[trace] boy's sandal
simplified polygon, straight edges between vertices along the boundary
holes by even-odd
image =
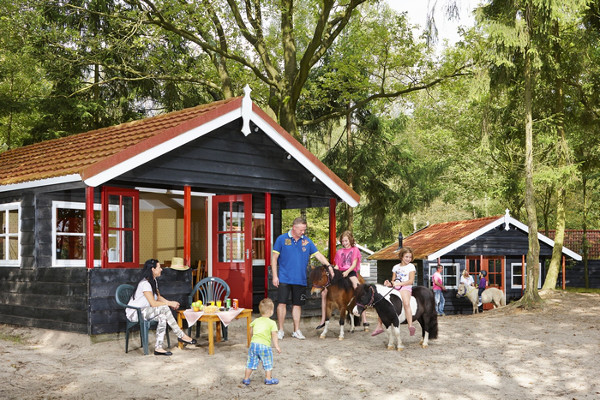
[[[276,378],[272,378],[270,379],[265,379],[264,383],[267,385],[272,385],[280,383],[278,382],[280,381]]]
[[[244,385],[248,386],[250,383],[250,379],[243,379],[242,382]]]

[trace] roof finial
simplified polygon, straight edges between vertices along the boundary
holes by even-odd
[[[505,225],[505,230],[509,231],[509,223],[510,215],[508,207],[505,211],[504,221]]]
[[[244,92],[245,94],[242,100],[242,105],[241,109],[243,124],[242,128],[242,132],[246,136],[251,133],[250,125],[250,121],[252,108],[252,101],[250,96],[251,89],[247,83],[244,88]]]

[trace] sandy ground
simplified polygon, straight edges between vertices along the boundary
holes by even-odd
[[[406,326],[402,325],[402,336],[406,349],[402,352],[386,350],[387,339],[385,334],[374,337],[363,331],[347,333],[344,341],[337,340],[338,329],[335,325],[325,340],[319,339],[315,319],[303,319],[301,328],[308,339],[301,341],[290,337],[291,321],[286,326],[286,336],[281,343],[282,354],[276,355],[273,376],[280,379],[280,385],[263,385],[264,371],[260,368],[253,374],[251,386],[241,385],[247,352],[243,323],[239,320],[230,325],[230,341],[217,344],[215,356],[208,356],[206,335],[202,336],[199,345],[180,350],[174,347],[172,357],[143,356],[137,335],[133,340],[133,349],[125,355],[123,334],[117,340],[93,341],[86,335],[0,325],[0,399],[246,399],[289,398],[312,399],[340,398],[354,399],[600,399],[600,295],[557,293],[543,294],[546,303],[541,311],[530,312],[508,307],[479,314],[440,317],[439,338],[430,342],[429,349],[419,347],[419,327],[416,336],[410,338]],[[375,315],[372,311],[368,316],[374,329]]]

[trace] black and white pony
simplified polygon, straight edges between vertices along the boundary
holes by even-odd
[[[355,315],[360,315],[366,307],[374,307],[379,317],[387,329],[388,335],[388,349],[394,350],[394,337],[397,341],[397,350],[400,351],[404,349],[400,336],[400,330],[399,325],[406,322],[405,312],[398,290],[381,285],[372,285],[362,284],[357,287],[355,291],[356,306],[354,310]],[[436,339],[438,335],[438,325],[434,294],[431,289],[421,286],[412,286],[412,295],[410,304],[413,315],[413,321],[418,321],[422,329],[422,338],[420,343],[423,348],[427,348],[429,339]]]

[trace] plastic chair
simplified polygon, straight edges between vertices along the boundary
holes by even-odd
[[[148,321],[143,318],[140,307],[135,307],[127,304],[135,291],[135,287],[129,284],[122,284],[117,287],[115,298],[118,305],[126,309],[131,308],[136,310],[138,318],[138,322],[133,322],[126,318],[126,331],[125,336],[126,342],[125,351],[128,352],[129,333],[132,328],[139,326],[141,341],[145,356],[149,354],[148,345],[148,332],[154,325],[158,325],[158,321]],[[170,340],[167,326],[166,334],[168,347],[170,347]]]
[[[229,297],[230,289],[227,283],[223,279],[216,277],[206,277],[196,284],[188,297],[188,304],[192,303],[195,296],[206,305],[211,301],[216,301],[220,300],[224,303],[225,299]],[[223,341],[228,339],[227,327],[221,323],[223,335]],[[199,337],[200,331],[200,321],[198,321],[196,325],[196,337]],[[191,327],[188,327],[188,336],[191,336]]]

